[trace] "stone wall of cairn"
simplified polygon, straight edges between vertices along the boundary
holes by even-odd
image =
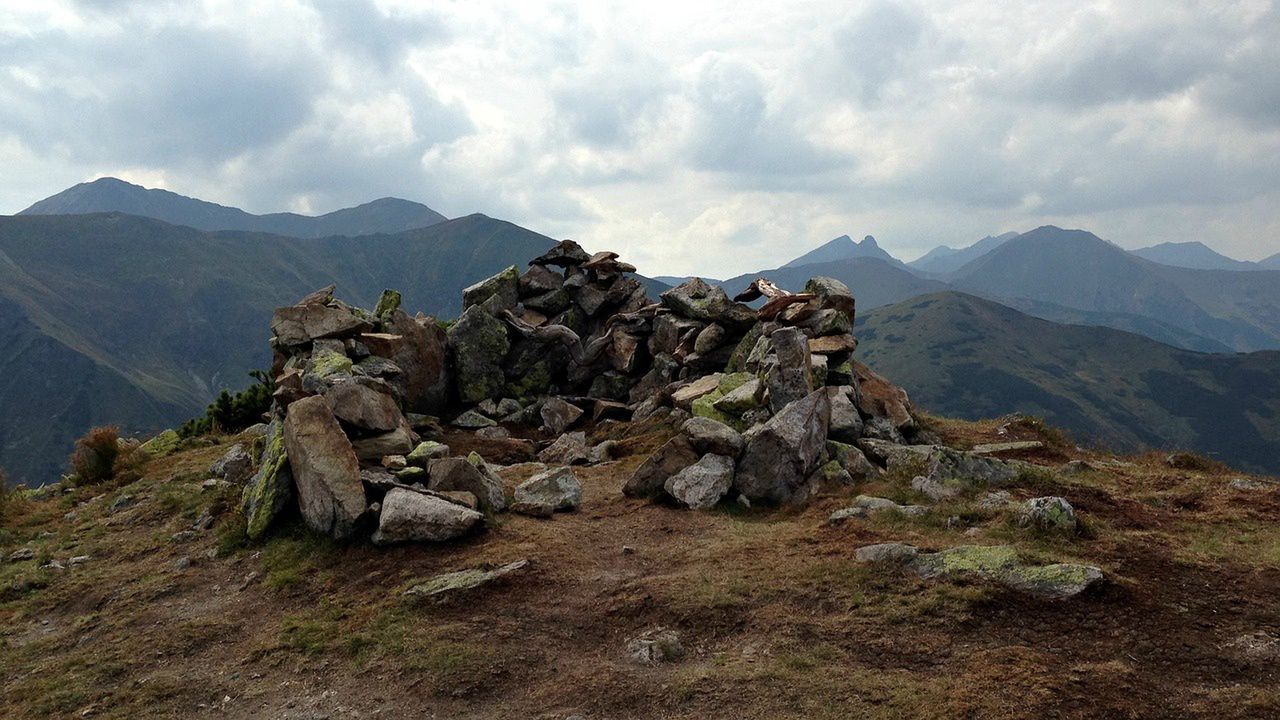
[[[906,394],[855,360],[854,299],[849,289],[832,278],[812,278],[798,293],[783,291],[762,278],[736,299],[696,278],[650,299],[632,267],[608,252],[590,255],[572,241],[563,241],[530,263],[523,273],[513,266],[464,290],[462,315],[451,326],[401,310],[399,293],[386,291],[372,312],[343,304],[328,287],[274,313],[271,322],[275,403],[253,476],[246,485],[243,506],[250,536],[260,537],[280,513],[295,505],[310,527],[340,538],[369,536],[377,543],[450,539],[484,524],[485,515],[512,510],[541,516],[575,507],[581,494],[570,464],[607,460],[606,450],[585,447],[585,436],[572,427],[605,417],[640,420],[664,416],[682,431],[644,463],[626,485],[626,493],[704,509],[724,500],[771,504],[801,502],[829,483],[848,483],[877,469],[889,446],[905,444],[918,433]],[[541,439],[547,469],[506,496],[494,469],[475,453],[459,458],[432,438],[440,421],[498,438],[514,432]]]

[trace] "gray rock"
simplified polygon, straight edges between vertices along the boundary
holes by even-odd
[[[967,489],[1007,484],[1016,479],[1024,466],[1018,463],[980,456],[940,445],[898,445],[880,440],[864,438],[857,443],[871,457],[883,463],[889,471],[903,474],[914,473],[925,478],[918,489],[936,499],[952,496]]]
[[[497,426],[481,427],[475,431],[476,436],[493,439],[507,439],[511,437],[511,433],[505,428]]]
[[[16,550],[9,554],[8,559],[9,562],[17,562],[34,559],[35,555],[35,551],[31,548],[25,547]]]
[[[369,462],[380,463],[383,457],[389,455],[407,455],[414,448],[416,439],[406,424],[389,432],[351,440],[350,444],[359,460]]]
[[[746,446],[739,460],[734,483],[734,488],[752,502],[777,503],[807,499],[810,491],[806,483],[818,466],[825,445],[830,416],[829,396],[821,389],[788,405],[764,424],[751,429],[745,436]]]
[[[618,451],[619,443],[613,440],[605,440],[592,447],[588,452],[588,464],[595,464],[603,463],[612,460]]]
[[[535,297],[562,290],[564,285],[564,278],[562,274],[551,270],[544,266],[534,264],[519,278],[519,290],[522,298]]]
[[[526,514],[543,515],[548,507],[552,512],[574,510],[582,503],[582,488],[576,476],[570,468],[562,467],[541,472],[517,486],[515,491],[513,511]]]
[[[550,465],[566,465],[583,464],[588,462],[590,451],[586,445],[586,437],[584,432],[566,433],[557,438],[553,443],[538,454],[538,461]]]
[[[245,482],[253,473],[254,469],[253,459],[242,444],[236,443],[223,456],[210,467],[210,474],[236,484]]]
[[[1011,494],[1008,491],[1000,490],[988,493],[976,504],[978,508],[984,510],[1000,510],[1007,506],[1012,500]]]
[[[694,352],[701,355],[709,353],[723,345],[728,340],[728,333],[724,327],[716,323],[713,323],[708,325],[699,332],[695,339],[693,347]]]
[[[706,454],[697,462],[675,474],[667,480],[664,486],[667,494],[691,509],[699,510],[712,508],[727,494],[732,485],[734,470],[734,462],[732,457],[714,454]]]
[[[858,447],[837,441],[827,441],[827,453],[834,459],[848,472],[852,480],[856,482],[866,480],[876,476],[881,471],[865,455]]]
[[[697,453],[709,453],[736,458],[744,446],[744,441],[740,433],[726,425],[708,417],[693,417],[686,421],[680,429]]]
[[[928,507],[917,505],[901,505],[887,498],[859,495],[854,500],[854,506],[837,510],[828,517],[828,524],[838,524],[849,519],[868,517],[875,512],[896,512],[908,517],[917,517],[928,513]]]
[[[1045,531],[1074,534],[1078,527],[1078,519],[1074,508],[1065,498],[1054,496],[1032,498],[1026,501],[1019,510],[1016,520],[1020,527],[1030,527]]]
[[[369,381],[360,382],[353,380],[335,383],[324,392],[324,397],[332,409],[334,414],[341,422],[362,430],[376,432],[388,432],[406,423],[389,385],[367,384]]]
[[[306,523],[314,530],[339,539],[347,538],[353,533],[357,519],[364,511],[366,506],[357,455],[326,401],[322,397],[312,396],[295,402],[289,406],[284,425],[284,444],[298,495],[300,509]]]
[[[519,300],[520,273],[515,266],[509,266],[496,274],[464,289],[463,294],[463,309],[484,304],[494,312],[513,308]]]
[[[678,434],[658,449],[637,468],[624,486],[624,493],[631,497],[654,497],[663,492],[666,480],[680,471],[698,461],[700,456],[695,450],[687,438]]]
[[[539,413],[544,425],[548,432],[554,435],[559,435],[581,418],[584,413],[580,408],[558,397],[549,397],[542,405]]]
[[[721,288],[713,286],[698,278],[693,278],[678,286],[661,294],[661,302],[682,317],[707,322],[717,322],[728,327],[737,328],[748,328],[756,322],[756,313],[747,306],[731,301]]]
[[[562,267],[572,267],[587,262],[591,256],[584,251],[579,244],[571,240],[563,240],[541,256],[531,261],[530,265],[554,265]]]
[[[831,422],[829,430],[829,437],[834,440],[849,443],[855,442],[861,435],[863,430],[863,422],[854,402],[853,397],[853,388],[848,386],[836,386],[826,388],[831,404]]]
[[[756,378],[752,378],[712,402],[712,407],[717,411],[731,415],[739,415],[758,408],[762,407],[765,385]]]
[[[281,346],[294,346],[303,345],[316,339],[348,336],[371,330],[371,325],[367,321],[347,310],[329,307],[318,303],[278,308],[274,311],[271,322],[271,332]]]
[[[493,582],[503,577],[520,571],[528,567],[530,561],[522,559],[490,570],[477,568],[448,573],[436,576],[405,591],[405,595],[436,599],[442,599],[453,594],[465,592]]]
[[[809,279],[801,292],[815,294],[819,301],[819,307],[823,309],[833,309],[845,314],[851,323],[855,315],[855,302],[854,297],[847,285],[840,281],[830,277],[819,276]]]
[[[918,554],[918,549],[910,545],[899,543],[881,543],[860,547],[854,552],[858,562],[889,564],[904,564],[914,559]]]
[[[449,457],[431,460],[427,467],[429,489],[442,492],[451,491],[471,492],[476,498],[481,509],[488,512],[500,512],[507,506],[501,480],[476,453],[474,458]]]
[[[113,501],[109,508],[109,513],[114,513],[131,506],[136,503],[136,498],[130,494],[122,494]]]
[[[373,543],[380,545],[411,541],[444,541],[463,536],[483,520],[483,516],[479,513],[444,499],[402,488],[392,488],[383,499],[378,528],[372,538]]]
[[[676,407],[688,410],[695,401],[716,391],[723,376],[720,372],[711,375],[707,375],[685,384],[675,390],[671,396],[672,402]]]
[[[401,309],[395,309],[384,320],[384,326],[395,339],[374,353],[392,362],[402,371],[398,374],[393,374],[387,379],[403,401],[405,410],[418,413],[437,414],[444,409],[448,396],[451,380],[448,369],[448,351],[445,331],[431,318],[422,319],[411,317]]]
[[[634,662],[646,665],[652,665],[678,661],[684,657],[685,652],[677,632],[658,627],[628,641],[626,648],[627,655]]]
[[[497,426],[497,422],[474,409],[464,411],[464,412],[455,417],[451,424],[456,427],[464,429],[476,429]]]
[[[770,368],[767,379],[770,407],[776,415],[787,405],[803,398],[813,391],[812,375],[810,371],[812,359],[808,349],[808,339],[799,328],[785,327],[774,331],[769,337],[777,358],[777,364]]]

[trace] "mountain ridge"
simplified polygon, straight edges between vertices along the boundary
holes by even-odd
[[[1259,263],[1237,260],[1221,254],[1199,241],[1188,241],[1184,242],[1167,242],[1130,251],[1134,255],[1158,263],[1175,267],[1206,270],[1232,270],[1247,271],[1264,269]]]
[[[285,212],[256,215],[237,208],[181,195],[165,189],[147,188],[112,177],[105,177],[74,186],[40,201],[21,211],[17,215],[60,215],[116,212],[150,218],[207,231],[225,230],[268,233],[295,237],[354,236],[385,232],[396,232],[433,225],[449,219],[425,205],[403,199],[388,197],[314,216]]]

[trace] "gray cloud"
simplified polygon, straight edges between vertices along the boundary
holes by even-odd
[[[872,1],[774,5],[539,3],[420,3],[392,0],[264,4],[52,1],[0,8],[0,166],[0,206],[9,213],[65,186],[106,173],[260,211],[284,209],[323,211],[388,194],[420,199],[451,215],[481,210],[547,232],[626,252],[655,272],[731,274],[778,262],[842,233],[877,235],[888,248],[910,256],[936,243],[961,244],[993,232],[1056,221],[1085,227],[1128,247],[1193,236],[1237,256],[1256,258],[1277,251],[1280,170],[1280,13],[1273,2],[1119,4]]]

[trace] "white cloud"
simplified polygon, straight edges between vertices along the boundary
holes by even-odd
[[[1053,222],[1085,227],[1128,247],[1193,237],[1239,257],[1257,258],[1277,251],[1280,173],[1279,11],[1266,0],[1077,3],[915,2],[900,0],[766,4],[715,1],[426,3],[405,0],[240,2],[0,2],[0,208],[11,212],[75,182],[109,173],[261,212],[286,208],[319,212],[389,194],[421,200],[452,216],[481,211],[551,234],[618,250],[649,272],[727,276],[781,262],[834,236],[875,234],[889,250],[911,258],[937,243],[963,244],[989,233]]]

